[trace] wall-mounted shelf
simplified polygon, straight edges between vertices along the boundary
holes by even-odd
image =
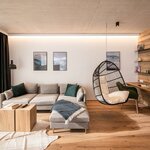
[[[150,52],[150,48],[146,49],[140,50],[136,50],[135,52],[142,53]]]
[[[143,75],[150,76],[150,73],[140,72],[136,72],[140,75]]]
[[[149,64],[150,61],[136,61],[140,63],[143,62],[148,62]]]

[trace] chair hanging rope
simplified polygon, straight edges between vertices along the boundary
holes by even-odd
[[[121,73],[118,67],[112,62],[106,60],[106,61],[101,62],[100,64],[95,70],[93,74],[93,88],[95,95],[96,99],[101,103],[103,104],[114,105],[123,103],[127,102],[129,93],[128,91],[119,91],[119,90],[116,83],[119,82],[124,85],[125,85],[125,82]]]

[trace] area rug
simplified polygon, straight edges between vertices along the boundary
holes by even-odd
[[[47,148],[47,146],[57,139],[58,139],[58,136],[50,136],[46,134],[46,130],[42,130],[40,129],[48,127],[46,123],[41,121],[37,123],[32,132],[0,132],[0,150],[43,150]]]

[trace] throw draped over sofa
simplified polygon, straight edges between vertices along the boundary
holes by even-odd
[[[120,91],[116,83],[118,82],[125,86],[125,82],[121,73],[118,67],[112,62],[106,60],[106,61],[101,62],[100,64],[95,70],[93,74],[93,87],[96,99],[103,104],[114,105],[123,103],[127,102],[129,94],[129,91],[125,90],[126,91]]]

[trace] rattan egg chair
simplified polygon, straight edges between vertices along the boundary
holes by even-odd
[[[95,95],[96,98],[100,103],[108,105],[114,105],[121,104],[127,102],[129,94],[129,91],[120,91],[116,83],[118,83],[118,82],[125,86],[125,82],[121,73],[118,67],[112,62],[106,60],[106,61],[101,62],[100,64],[95,70],[93,74],[93,88]]]

